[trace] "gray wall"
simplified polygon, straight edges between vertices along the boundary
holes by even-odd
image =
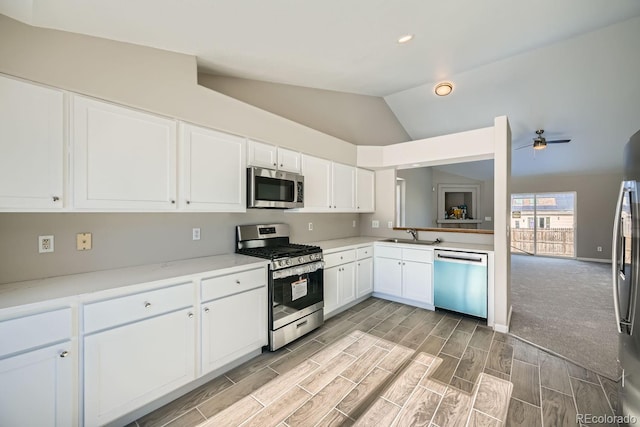
[[[383,98],[379,97],[340,92],[230,77],[205,74],[198,75],[199,84],[312,128],[344,140],[360,145],[386,145],[410,140],[409,136],[399,122]]]
[[[405,206],[406,210],[405,215],[405,226],[410,227],[427,228],[436,226],[433,207],[432,176],[432,168],[414,168],[398,170],[396,174],[398,178],[404,178],[406,183]]]
[[[235,225],[281,222],[290,224],[292,241],[303,243],[329,239],[355,236],[359,234],[358,214],[316,214],[288,213],[278,210],[248,210],[245,214],[194,213],[0,213],[0,283],[4,283],[114,268],[229,253],[234,251]],[[38,254],[37,249],[38,235],[54,235],[55,249],[54,253]],[[76,233],[92,232],[93,249],[88,251],[76,251],[75,246]],[[201,229],[201,241],[192,241],[192,230],[195,226]],[[313,222],[313,231],[308,231],[308,222]]]
[[[551,176],[523,177],[511,177],[511,193],[571,191],[577,191],[577,218],[576,253],[578,258],[605,259],[611,259],[612,232],[614,212],[621,180],[623,174],[597,174],[599,175]],[[604,252],[597,252],[597,246],[602,246]]]

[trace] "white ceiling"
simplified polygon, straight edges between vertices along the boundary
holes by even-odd
[[[413,140],[491,125],[495,115],[509,115],[513,131],[514,145],[529,143],[537,126],[546,128],[550,137],[571,137],[572,143],[549,148],[533,157],[532,149],[514,151],[513,175],[613,170],[621,166],[622,145],[640,126],[640,58],[633,44],[640,38],[636,29],[608,31],[601,28],[640,16],[640,0],[540,0],[533,2],[506,0],[463,1],[407,0],[331,0],[313,1],[285,0],[0,0],[0,12],[29,24],[149,46],[194,55],[203,70],[224,75],[354,93],[383,96]],[[432,92],[433,83],[446,78],[455,82],[455,92],[447,98],[436,98]],[[612,76],[625,82],[621,90],[598,87],[591,83],[606,84]],[[396,44],[396,38],[406,33],[415,33],[415,40],[405,45]],[[633,36],[620,49],[610,41],[625,35]],[[632,27],[640,27],[640,20],[634,20]]]

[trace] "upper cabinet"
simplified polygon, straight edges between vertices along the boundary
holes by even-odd
[[[0,76],[0,163],[0,210],[42,210],[59,209],[63,207],[64,169],[64,97],[63,92],[17,80]]]
[[[181,162],[181,170],[180,179],[181,185],[180,208],[188,210],[237,212],[244,212],[246,208],[246,184],[245,139],[235,136],[187,124],[181,124],[180,154]]]
[[[301,173],[301,157],[300,153],[294,151],[257,141],[248,140],[248,165],[280,170],[290,172]]]
[[[373,171],[357,168],[356,171],[356,208],[358,212],[362,213],[375,211],[375,174]]]
[[[72,140],[74,200],[74,207],[107,210],[114,209],[137,210],[176,210],[176,153],[177,149],[176,132],[176,122],[170,119],[78,96],[73,96],[71,136]]]
[[[355,201],[356,169],[355,167],[332,162],[332,206],[335,211],[354,211],[356,206]]]

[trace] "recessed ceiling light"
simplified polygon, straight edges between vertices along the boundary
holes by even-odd
[[[436,95],[441,96],[445,96],[449,95],[452,91],[453,87],[452,83],[448,82],[441,82],[436,85],[434,89]]]
[[[397,41],[399,44],[403,44],[408,42],[412,40],[414,37],[414,35],[412,34],[407,34],[398,38]]]

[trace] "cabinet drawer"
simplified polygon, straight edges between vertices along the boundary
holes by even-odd
[[[265,285],[267,280],[265,267],[255,269],[204,279],[201,282],[202,301],[204,302],[234,294]]]
[[[150,317],[194,305],[193,282],[140,293],[84,305],[84,330],[85,334]]]
[[[0,322],[0,357],[9,354],[15,353],[51,343],[68,339],[72,336],[72,316],[71,307],[62,309],[18,318]]]
[[[407,261],[411,261],[424,262],[432,263],[434,258],[434,254],[433,250],[428,250],[406,249],[406,248],[402,250],[403,256],[403,260]]]
[[[373,246],[369,246],[365,247],[362,247],[357,249],[357,259],[359,260],[371,257],[373,256]]]
[[[329,254],[324,256],[325,268],[329,268],[346,263],[356,261],[356,249],[350,250],[337,252]]]
[[[381,246],[376,245],[375,251],[377,256],[384,257],[388,258],[401,259],[402,255],[402,249],[399,247],[387,246],[379,245]]]

